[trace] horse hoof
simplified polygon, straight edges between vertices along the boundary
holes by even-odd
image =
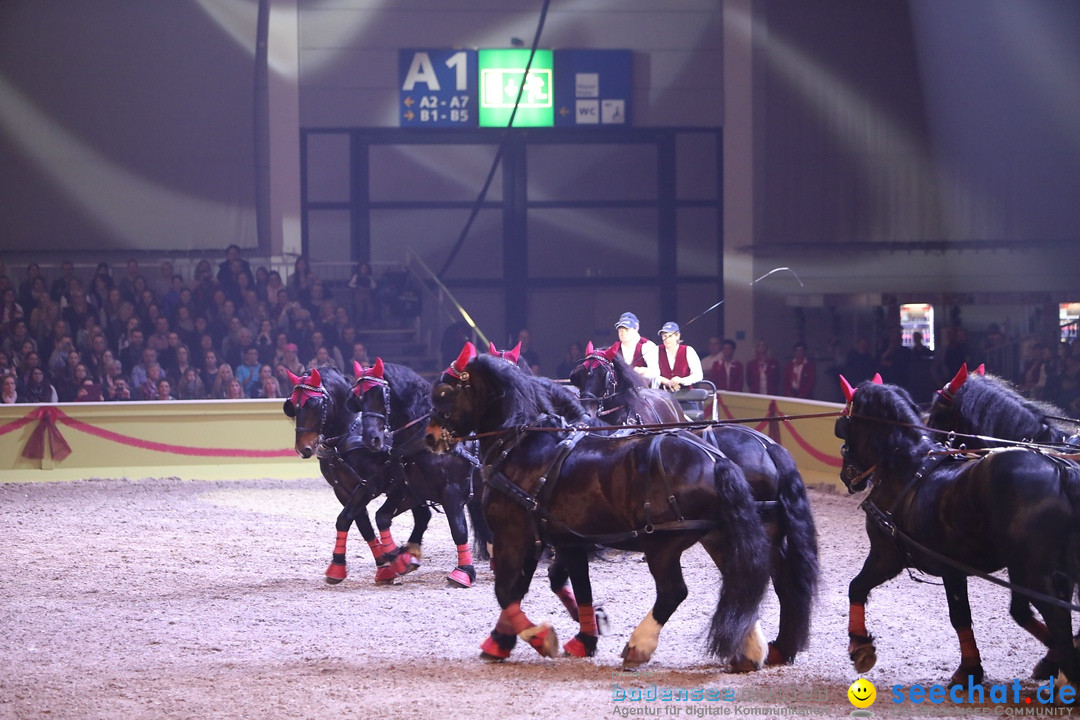
[[[599,638],[582,633],[578,633],[576,636],[563,645],[564,655],[580,658],[594,657],[598,639]]]
[[[331,563],[325,571],[325,579],[328,584],[337,584],[346,578],[347,574],[346,564]]]
[[[553,627],[545,622],[541,624],[533,626],[519,633],[520,637],[528,642],[541,656],[546,657],[553,658],[557,657],[559,646],[557,635]]]
[[[397,575],[403,575],[414,571],[419,567],[419,563],[414,564],[412,555],[408,552],[402,550],[392,562],[390,566]]]
[[[377,566],[375,577],[376,584],[383,585],[392,584],[398,575],[392,565],[388,564]]]
[[[768,651],[765,662],[765,666],[770,666],[789,665],[794,664],[794,656],[789,656],[780,651],[774,642],[769,642]]]
[[[849,656],[857,673],[864,674],[874,667],[876,663],[876,648],[871,644],[857,646],[853,648],[849,648]]]
[[[967,666],[961,665],[956,672],[954,672],[950,680],[949,685],[951,687],[955,685],[968,685],[970,676],[972,685],[981,685],[984,677],[984,672],[981,664]]]
[[[647,654],[640,650],[631,646],[628,642],[621,653],[624,668],[634,668],[646,663],[651,659],[651,655]]]
[[[732,673],[743,674],[757,671],[762,668],[752,660],[744,656],[740,656],[733,659],[731,663],[730,669]]]
[[[468,566],[458,566],[447,575],[448,583],[452,586],[464,588],[470,588],[475,580],[475,569],[470,565]]]
[[[405,545],[405,549],[412,557],[412,562],[418,566],[422,558],[422,549],[420,544],[411,542],[407,542]]]
[[[1059,666],[1057,662],[1051,658],[1051,653],[1047,653],[1036,665],[1032,672],[1032,678],[1036,680],[1045,680],[1053,678],[1058,674]]]
[[[481,645],[481,658],[491,662],[500,662],[508,658],[517,640],[516,636],[503,634],[493,631],[484,641]]]

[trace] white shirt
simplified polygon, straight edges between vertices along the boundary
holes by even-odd
[[[642,346],[642,355],[646,364],[645,368],[635,368],[635,372],[639,373],[648,381],[652,382],[660,376],[658,360],[658,345],[647,339]],[[627,333],[627,339],[620,344],[620,350],[624,360],[632,367],[635,353],[640,336],[637,332]]]

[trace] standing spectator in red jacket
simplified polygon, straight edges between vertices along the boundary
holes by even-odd
[[[780,388],[780,365],[778,360],[770,355],[767,343],[763,340],[758,340],[755,346],[755,356],[746,365],[746,381],[750,392],[759,394],[778,395]]]
[[[812,398],[816,379],[816,367],[814,361],[807,356],[806,344],[800,341],[794,345],[792,359],[787,362],[784,373],[783,394],[792,397],[808,399]]]
[[[712,352],[714,341],[718,351],[714,351],[702,361],[705,378],[713,382],[716,387],[717,391],[728,391],[741,392],[744,388],[744,368],[742,363],[734,359],[736,344],[732,339],[724,339],[722,345],[718,338],[711,338],[710,343],[710,348]]]

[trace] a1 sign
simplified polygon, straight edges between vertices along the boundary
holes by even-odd
[[[477,55],[476,50],[451,50],[409,49],[400,51],[399,58],[400,92],[400,127],[475,127],[477,123],[476,97]]]

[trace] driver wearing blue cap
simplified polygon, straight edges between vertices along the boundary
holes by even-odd
[[[641,337],[639,331],[640,323],[636,315],[630,312],[624,312],[619,318],[616,325],[619,340],[616,344],[623,358],[633,370],[646,379],[649,384],[655,384],[660,375],[658,363],[658,346],[653,342]]]
[[[659,332],[664,347],[658,352],[658,364],[660,372],[659,384],[673,391],[690,386],[703,379],[703,369],[698,355],[692,346],[681,344],[681,333],[677,323],[669,321],[663,325]]]

